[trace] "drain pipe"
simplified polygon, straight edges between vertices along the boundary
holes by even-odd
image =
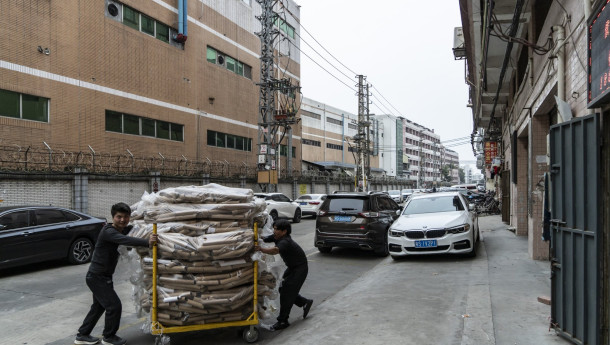
[[[175,38],[175,42],[176,41],[180,43],[184,43],[187,39],[187,23],[188,19],[187,10],[187,0],[178,0],[178,33]]]
[[[559,49],[554,52],[557,59],[558,66],[557,69],[557,96],[560,100],[565,101],[565,49],[564,45],[565,37],[565,29],[561,26],[553,26],[553,32],[557,46]],[[557,124],[562,122],[561,116],[558,112],[557,117]]]

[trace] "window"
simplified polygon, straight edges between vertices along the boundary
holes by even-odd
[[[231,71],[237,74],[245,77],[252,80],[252,70],[250,66],[236,59],[216,50],[213,47],[207,46],[206,53],[206,58],[209,63],[224,65],[226,69]],[[218,57],[220,56],[224,57],[224,62],[221,64],[218,63]]]
[[[343,146],[341,145],[339,145],[327,143],[326,146],[328,148],[338,150],[343,150]]]
[[[307,145],[320,147],[322,142],[313,140],[306,139],[302,139],[302,144]]]
[[[286,145],[280,145],[280,156],[287,156],[288,146]],[[296,147],[293,146],[292,148],[292,152],[291,156],[292,158],[296,158]]]
[[[141,122],[142,134],[144,136],[156,137],[155,124],[155,120],[143,118],[141,118]]]
[[[210,130],[207,130],[207,144],[210,146],[235,149],[242,151],[251,151],[252,147],[252,139],[234,135],[222,133]]]
[[[134,115],[121,113],[116,111],[106,110],[105,117],[106,126],[105,127],[106,131],[135,135],[139,135],[164,139],[169,139],[175,141],[184,141],[183,129],[183,125],[179,124],[142,117]]]
[[[22,94],[6,90],[0,90],[0,116],[4,116],[44,122],[48,122],[48,103],[49,99],[42,97],[25,94]]]
[[[140,135],[139,126],[139,118],[136,116],[124,114],[123,119],[123,133],[128,134]]]
[[[313,118],[319,120],[321,120],[321,116],[322,115],[311,112],[303,110],[301,110],[302,116],[305,116]]]
[[[66,222],[66,219],[62,211],[53,209],[35,209],[36,221],[36,225],[40,225],[53,224],[57,223]]]
[[[348,123],[348,128],[350,129],[357,130],[358,128],[358,126],[357,125],[352,123]]]
[[[152,36],[155,36],[155,20],[143,14],[141,14],[141,31]]]
[[[166,25],[162,23],[158,22],[156,22],[156,38],[167,43],[169,43],[169,27]]]
[[[280,31],[284,32],[289,37],[294,39],[295,37],[295,29],[290,24],[286,23],[284,19],[282,18],[277,14],[276,13],[275,24],[275,25],[279,27]]]
[[[159,138],[166,139],[170,139],[170,133],[169,135],[170,129],[170,125],[168,122],[162,121],[156,121],[156,125],[157,137]]]
[[[4,215],[0,217],[0,224],[2,227],[0,230],[7,230],[26,227],[28,226],[28,222],[27,211],[15,211],[17,212],[12,212]]]
[[[124,24],[137,30],[139,30],[139,12],[138,12],[127,6],[123,6],[123,20]]]
[[[327,117],[326,120],[328,123],[339,125],[343,125],[343,121],[342,120],[338,120],[333,118]]]

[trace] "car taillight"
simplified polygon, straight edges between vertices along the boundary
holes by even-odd
[[[309,202],[310,205],[316,205],[320,204],[320,202]]]
[[[327,211],[319,210],[318,211],[317,215],[319,216],[323,216],[327,214]]]
[[[362,213],[357,213],[361,216],[367,218],[375,218],[379,217],[379,212],[364,212]]]

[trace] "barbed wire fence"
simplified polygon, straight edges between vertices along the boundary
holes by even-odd
[[[86,151],[69,151],[57,148],[52,148],[44,142],[44,147],[23,146],[16,144],[0,144],[0,172],[26,174],[30,173],[67,174],[74,174],[85,170],[90,174],[114,176],[120,175],[147,176],[152,172],[160,173],[161,176],[192,178],[206,176],[217,181],[229,181],[239,178],[255,181],[257,177],[256,165],[243,162],[229,162],[225,160],[211,160],[207,158],[202,161],[190,159],[184,155],[178,156],[167,156],[160,153],[153,155],[137,155],[128,150],[124,153],[97,152],[91,147]],[[288,169],[283,168],[278,171],[280,180],[296,180],[304,182],[327,181],[334,183],[353,183],[353,177],[342,171]],[[375,176],[369,182],[379,184],[409,184],[393,177],[383,176]]]

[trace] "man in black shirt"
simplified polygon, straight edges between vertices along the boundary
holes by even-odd
[[[86,278],[86,282],[93,294],[93,303],[79,330],[75,340],[75,344],[85,344],[90,345],[99,343],[99,339],[90,335],[97,322],[103,313],[106,312],[102,343],[106,345],[122,345],[127,342],[115,334],[119,328],[122,309],[122,304],[113,287],[112,277],[118,262],[119,253],[117,249],[119,245],[132,246],[147,246],[155,244],[158,236],[152,233],[149,239],[134,238],[126,235],[132,227],[128,225],[130,219],[131,209],[126,203],[117,203],[110,208],[114,223],[103,226],[96,243],[93,255]]]
[[[291,237],[291,226],[289,221],[285,220],[279,220],[274,223],[274,231],[273,235],[263,238],[263,242],[274,242],[276,247],[270,248],[262,248],[256,245],[255,249],[264,253],[272,255],[280,254],[287,267],[283,276],[283,281],[280,288],[280,313],[277,319],[279,321],[272,326],[273,330],[283,329],[289,326],[288,319],[293,304],[303,308],[303,318],[306,318],[314,300],[304,298],[299,293],[308,273],[308,266],[307,259],[303,250]]]

